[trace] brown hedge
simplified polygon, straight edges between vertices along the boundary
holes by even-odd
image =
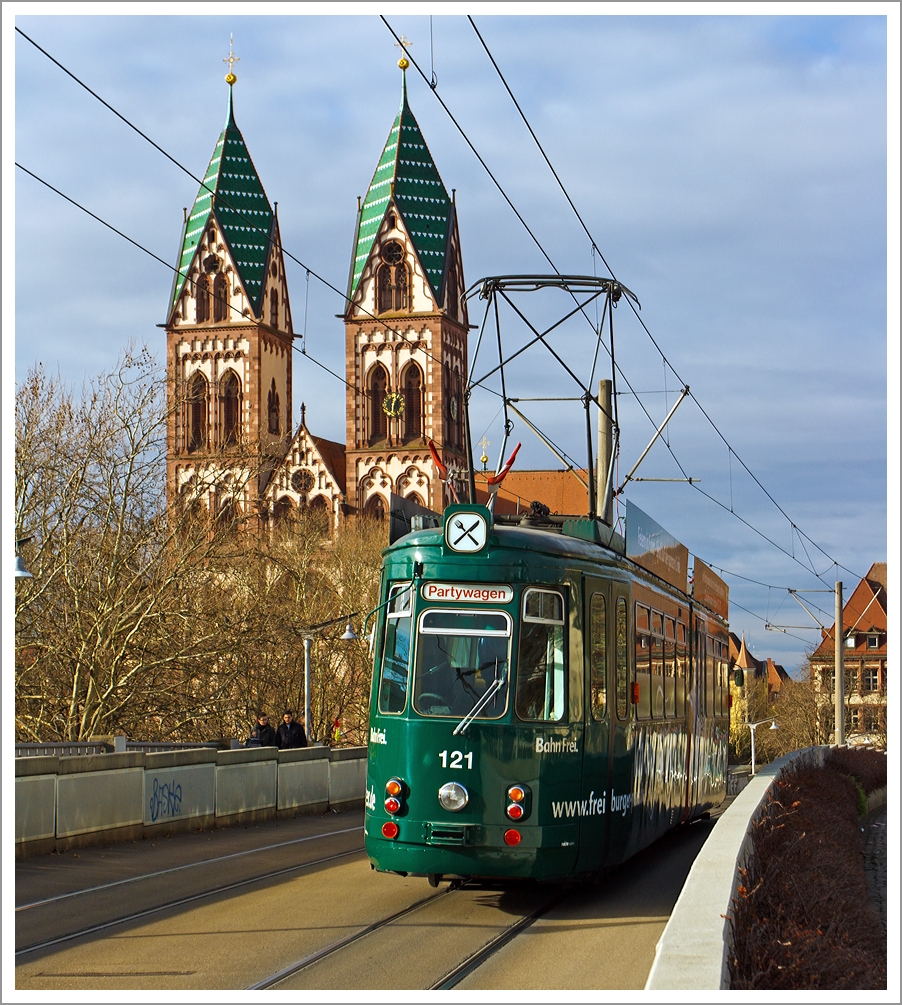
[[[825,768],[802,767],[785,773],[773,786],[752,829],[752,852],[747,869],[740,871],[740,885],[732,911],[733,947],[730,963],[731,989],[884,989],[886,985],[886,942],[880,919],[870,902],[862,855],[862,840],[858,813],[859,790],[850,773],[852,762],[844,756],[832,755]],[[856,769],[865,762],[855,758]]]
[[[856,778],[866,793],[870,793],[887,785],[887,758],[884,752],[866,748],[840,748],[830,752],[827,759],[828,765]]]

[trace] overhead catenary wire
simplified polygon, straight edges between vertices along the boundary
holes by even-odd
[[[170,161],[202,187],[213,194],[213,190],[208,186],[204,180],[199,178],[191,171],[135,125],[130,120],[111,105],[58,60],[50,54],[26,34],[17,28],[18,33],[89,93],[109,110],[113,112],[119,119],[131,128],[156,149],[167,157]],[[274,241],[273,245],[290,259],[302,267],[305,270],[309,285],[309,276],[311,275],[340,296],[350,305],[356,306],[364,315],[385,325],[386,329],[393,334],[397,335],[404,342],[411,344],[412,340],[406,337],[404,333],[381,320],[361,305],[355,305],[351,298],[295,256],[279,242]],[[247,216],[240,208],[232,206],[226,197],[220,195],[218,199],[220,205],[231,209],[238,214],[249,227],[257,232],[264,233],[264,229],[258,224]],[[339,376],[306,353],[306,323],[305,321],[304,344],[298,351],[312,360],[318,365],[344,383],[357,394],[364,394],[366,393]],[[435,356],[426,349],[419,348],[424,354],[442,367],[449,366],[444,361]],[[403,40],[398,39],[399,44],[407,56],[410,57]],[[502,397],[498,392],[491,388],[485,387],[484,389],[493,395]],[[177,277],[187,278],[186,274],[178,270],[173,270]],[[423,72],[415,61],[411,59],[421,76],[425,77]],[[552,266],[557,271],[552,261],[542,250],[546,258]],[[517,211],[508,198],[507,200],[516,213]],[[525,221],[520,217],[521,221],[525,226]],[[642,409],[648,414],[643,404]],[[593,399],[598,404],[597,399]],[[267,237],[271,236],[267,233]]]
[[[553,165],[506,80],[497,62],[471,16],[467,15],[468,19],[485,51],[541,154],[594,249],[605,264],[612,277],[616,278],[615,272],[605,258]],[[788,522],[801,541],[803,537],[826,558],[830,560],[831,566],[848,572],[853,576],[857,574],[840,563],[799,528],[737,453],[694,394],[693,399],[704,417],[742,467],[768,499]],[[660,346],[636,308],[627,298],[629,305],[644,331],[668,368],[672,371],[683,386],[688,386]],[[807,566],[794,555],[781,549],[800,565],[821,579],[826,572],[818,574],[805,548],[809,562]],[[696,489],[710,499],[709,494],[692,484]],[[738,517],[731,504],[729,511]]]
[[[16,32],[32,45],[125,124],[134,131],[189,177],[212,195],[216,194],[207,184],[133,123],[71,71],[19,28],[15,27]],[[395,335],[407,344],[415,344],[405,334],[370,312],[360,304],[355,304],[350,297],[294,255],[278,241],[273,240],[273,245],[288,258],[305,270],[309,280],[310,275],[337,294],[350,306],[354,306],[371,320],[379,321],[390,333]],[[270,238],[270,234],[238,207],[232,205],[224,195],[218,194],[217,199],[218,203],[238,214],[249,228]],[[447,363],[420,346],[419,351],[441,367],[448,367]],[[173,269],[177,276],[187,279],[187,275],[179,269]],[[306,345],[306,321],[303,339]],[[339,377],[349,387],[353,387],[345,379]],[[38,179],[49,188],[53,188],[50,184]],[[300,352],[312,359],[302,348]],[[356,393],[366,393],[355,387]],[[498,393],[488,389],[493,395]],[[75,205],[79,205],[73,200],[69,199]],[[53,190],[62,195],[57,189]],[[323,365],[314,360],[325,369]]]
[[[90,210],[35,173],[18,162],[14,162],[16,167],[72,205],[168,269],[180,275],[180,271],[149,249]],[[292,346],[293,349],[343,383],[356,394],[365,394],[362,390],[339,375],[317,359],[296,346]],[[231,311],[239,314],[243,323],[262,328],[266,327],[263,323],[246,317],[237,308],[227,301],[210,294]]]
[[[181,170],[187,174],[197,183],[204,185],[203,180],[199,179],[175,158],[171,155],[161,146],[154,141],[118,111],[110,104],[101,97],[45,50],[17,27],[16,31],[20,34],[30,43],[61,69],[77,83],[86,90],[132,129],[148,142]],[[443,100],[435,88],[431,88],[456,127],[472,150],[481,164],[497,187],[515,214],[536,244],[543,255],[555,271],[558,272],[551,259],[544,250],[532,231],[527,225],[525,220],[507,196],[500,184],[485,163],[473,144],[472,144],[464,131],[452,114]],[[852,570],[848,569],[835,560],[823,549],[807,535],[802,532],[790,519],[784,510],[779,505],[773,497],[761,483],[760,481],[737,454],[738,461],[747,472],[784,517],[791,523],[793,531],[802,539],[803,537],[824,556],[831,561],[831,567],[835,567],[838,569],[843,569],[853,575],[856,575]],[[753,525],[733,511],[724,506],[721,502],[711,495],[698,487],[697,482],[693,482],[689,483],[704,496],[722,508],[730,512],[739,519],[747,526],[766,541],[776,547],[782,552],[787,555],[808,571],[820,578],[827,573],[819,573],[814,569],[806,550],[806,555],[809,559],[809,565],[806,565],[795,556],[779,545],[762,532],[757,530]],[[121,232],[85,209],[73,200],[36,175],[31,172],[27,172],[61,196],[91,215],[106,226],[113,230],[125,239],[129,241],[159,261],[163,261],[155,255]],[[279,250],[283,252],[289,258],[298,264],[308,272],[308,275],[312,275],[318,280],[349,303],[351,302],[345,294],[322,276],[312,269],[286,249],[280,246]],[[630,306],[652,343],[675,375],[679,378],[679,375],[659,346],[633,304],[630,302]],[[593,246],[609,269],[611,268],[606,261],[592,238],[590,233],[576,210],[559,177],[556,172],[554,172],[556,179],[567,197],[578,218],[592,241]],[[338,379],[357,394],[365,393],[342,377],[332,371],[322,363],[307,354],[310,359],[318,366]],[[732,449],[724,436],[698,401],[694,395],[692,396],[705,418],[729,448]],[[615,362],[615,370],[619,372],[624,381],[633,394],[631,386],[620,368]],[[668,444],[668,449],[683,474],[685,474],[683,467],[678,460]],[[388,329],[396,334],[404,341],[409,341],[403,333],[390,328],[390,326],[386,325]],[[636,394],[638,402],[649,419],[654,424],[650,415]],[[411,60],[416,67],[421,76],[430,83],[414,60]],[[361,312],[376,320],[380,320],[361,307]],[[443,365],[443,361],[437,359],[426,351],[426,355]],[[381,18],[393,35],[395,34],[386,20]],[[543,155],[548,163],[550,168],[553,168],[543,149],[542,151]],[[178,275],[183,275],[178,269],[172,269]],[[518,105],[518,109],[526,122],[525,117]],[[498,394],[489,388],[484,388],[494,394]],[[249,221],[257,230],[262,230],[260,228]],[[166,263],[168,268],[173,268]],[[538,140],[534,135],[538,146]],[[220,200],[225,204],[225,200]],[[504,85],[507,87],[506,80]],[[530,132],[533,132],[530,126]],[[613,269],[611,272],[613,278]],[[619,394],[624,392],[616,392]],[[512,99],[514,94],[511,94]],[[240,213],[240,210],[235,211]]]

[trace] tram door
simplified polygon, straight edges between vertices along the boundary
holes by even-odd
[[[580,816],[579,856],[577,862],[577,871],[595,871],[602,867],[607,854],[607,804],[609,800],[612,685],[613,639],[611,608],[611,583],[586,577],[584,581],[583,647],[585,710],[581,802],[584,809]]]

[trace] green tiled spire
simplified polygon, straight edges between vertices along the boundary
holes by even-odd
[[[450,219],[451,202],[419,127],[408,105],[405,75],[402,81],[402,102],[361,209],[351,284],[351,297],[356,290],[392,193],[436,297],[440,294],[444,272],[446,244]]]
[[[273,212],[233,114],[232,89],[230,85],[227,123],[218,141],[186,225],[173,304],[178,300],[198,244],[213,211],[227,240],[242,282],[252,302],[257,305],[262,292],[265,269],[273,221]]]

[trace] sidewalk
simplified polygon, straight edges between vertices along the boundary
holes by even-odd
[[[866,816],[864,823],[864,862],[871,901],[881,920],[885,933],[887,928],[887,810],[885,805]]]

